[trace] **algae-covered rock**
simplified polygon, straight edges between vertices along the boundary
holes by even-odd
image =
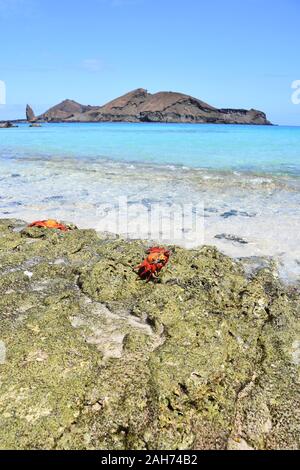
[[[244,272],[243,266],[209,246],[189,251],[173,246],[169,265],[161,272],[160,281],[146,283],[138,279],[133,269],[144,257],[147,244],[141,241],[125,241],[119,238],[100,235],[91,230],[76,230],[64,233],[54,230],[25,228],[27,223],[16,220],[0,220],[0,449],[299,449],[300,402],[299,367],[300,359],[299,294],[297,287],[283,287],[278,279],[272,265],[250,275]]]

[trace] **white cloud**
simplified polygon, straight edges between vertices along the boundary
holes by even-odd
[[[87,59],[83,60],[82,65],[82,67],[86,70],[90,72],[98,72],[102,70],[103,70],[103,63],[100,59],[94,58],[89,58],[91,59]]]
[[[135,5],[141,2],[139,1],[141,0],[111,0],[112,7],[113,6],[117,7],[120,6],[126,6]]]
[[[0,12],[4,14],[9,14],[14,12],[24,3],[23,0],[0,0]]]
[[[0,0],[0,19],[6,19],[16,15],[23,15],[21,16],[28,15],[31,11],[32,7],[35,0]]]
[[[108,4],[113,7],[121,7],[132,6],[140,4],[143,0],[97,0],[100,1],[100,2]]]

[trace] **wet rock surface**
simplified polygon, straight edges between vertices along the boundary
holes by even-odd
[[[242,244],[248,244],[248,241],[243,238],[239,237],[235,235],[231,234],[221,233],[223,234],[219,234],[215,235],[215,238],[220,239],[222,239],[237,243]]]
[[[299,292],[296,287],[282,287],[271,265],[247,276],[242,265],[225,256],[211,246],[189,251],[173,246],[170,262],[163,272],[159,283],[145,283],[138,280],[132,269],[144,256],[147,244],[141,241],[129,241],[97,234],[92,230],[74,230],[66,233],[35,228],[27,229],[21,220],[0,220],[0,449],[294,449],[299,448],[300,401],[299,362],[300,329],[299,324]]]

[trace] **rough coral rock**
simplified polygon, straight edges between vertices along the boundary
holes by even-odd
[[[249,276],[245,274],[243,266],[208,246],[189,251],[176,247],[159,283],[145,283],[138,280],[132,269],[144,256],[146,243],[105,236],[90,230],[76,230],[65,233],[45,229],[27,228],[25,222],[17,220],[0,220],[0,449],[299,449],[300,399],[299,372],[299,293],[296,287],[282,287],[271,265]]]

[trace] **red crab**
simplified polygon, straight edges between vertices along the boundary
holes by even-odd
[[[170,255],[170,251],[162,247],[152,247],[147,250],[148,256],[144,260],[144,261],[134,268],[137,272],[138,276],[142,279],[148,282],[151,280],[157,279],[159,274],[161,270],[168,262]]]
[[[54,229],[58,229],[62,231],[68,231],[69,229],[66,225],[62,224],[57,221],[53,219],[47,219],[49,220],[36,221],[28,225],[28,227],[36,227]]]

